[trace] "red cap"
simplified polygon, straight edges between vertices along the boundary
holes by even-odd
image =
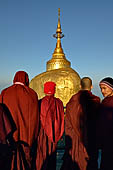
[[[46,82],[44,85],[44,93],[47,94],[54,94],[55,92],[55,88],[56,84],[53,82]]]

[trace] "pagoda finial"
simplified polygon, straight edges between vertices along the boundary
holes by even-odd
[[[58,17],[60,20],[60,8],[58,8]]]
[[[58,22],[57,27],[56,34],[53,35],[53,37],[58,38],[63,38],[64,36],[64,34],[62,34],[61,26],[60,21],[60,8],[58,8]]]
[[[56,34],[53,35],[53,38],[54,36],[57,40],[56,47],[52,56],[52,59],[47,62],[47,71],[61,68],[68,68],[70,67],[70,63],[65,57],[65,55],[62,48],[61,42],[61,38],[65,37],[64,36],[62,33],[60,21],[60,8],[58,8],[58,22],[57,27]]]

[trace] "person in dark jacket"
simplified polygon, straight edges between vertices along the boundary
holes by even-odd
[[[99,148],[100,148],[102,152],[101,157],[101,161],[100,170],[113,170],[113,79],[110,77],[106,77],[100,81],[100,88],[102,93],[104,97],[100,106],[99,113],[99,118],[97,131],[98,133],[98,142]]]

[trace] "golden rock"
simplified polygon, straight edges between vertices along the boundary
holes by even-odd
[[[34,89],[38,94],[38,97],[41,98],[45,96],[43,88],[44,83],[48,81],[52,81],[56,83],[56,91],[55,96],[59,98],[63,101],[64,106],[66,106],[67,101],[68,102],[72,95],[78,92],[80,83],[80,78],[76,72],[73,69],[69,68],[62,68],[60,69],[59,69],[48,71],[38,75],[34,78],[32,79],[30,83],[30,87]]]
[[[47,71],[40,74],[33,78],[30,83],[30,87],[34,89],[37,93],[39,98],[40,99],[45,96],[43,88],[44,87],[44,83],[48,81],[52,81],[56,83],[56,90],[55,97],[57,97],[61,99],[65,107],[67,103],[72,96],[73,95],[79,91],[80,85],[80,77],[77,72],[70,67],[71,64],[70,63],[66,58],[61,45],[61,38],[65,37],[64,36],[62,33],[60,21],[60,9],[58,9],[58,23],[57,27],[56,34],[52,35],[57,39],[56,47],[53,54],[52,59],[48,61],[46,67]]]

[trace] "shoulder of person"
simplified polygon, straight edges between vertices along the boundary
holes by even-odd
[[[100,102],[101,101],[100,97],[93,94],[92,93],[92,97],[94,101]]]
[[[55,97],[55,100],[62,104],[63,104],[62,100],[58,98]]]
[[[29,92],[31,93],[32,97],[34,97],[38,99],[38,95],[32,88],[28,87],[27,87]]]
[[[2,95],[14,85],[12,85],[8,87],[3,89],[1,92],[1,96]]]
[[[81,91],[79,91],[79,92],[73,95],[72,96],[67,104],[77,101],[81,93]]]

